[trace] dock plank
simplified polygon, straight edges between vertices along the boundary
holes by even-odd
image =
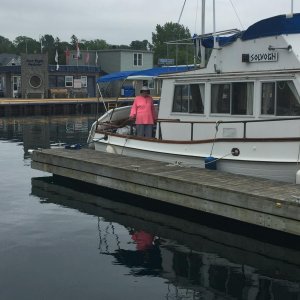
[[[140,158],[135,158],[119,155],[99,152],[89,149],[72,150],[60,149],[45,149],[40,151],[34,151],[32,159],[32,167],[44,171],[123,191],[190,208],[223,216],[241,221],[300,235],[300,189],[298,185],[221,172],[191,167],[184,167],[157,161]]]

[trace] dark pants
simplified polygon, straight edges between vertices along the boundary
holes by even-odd
[[[137,136],[146,137],[147,137],[151,138],[153,134],[153,125],[151,124],[137,124],[136,126],[136,130]]]

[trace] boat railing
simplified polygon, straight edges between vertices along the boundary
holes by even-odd
[[[243,128],[243,139],[247,139],[247,125],[250,124],[256,123],[273,122],[292,121],[296,120],[300,120],[300,117],[291,117],[287,118],[275,118],[269,119],[251,120],[221,121],[223,120],[211,121],[182,121],[179,119],[158,119],[157,121],[158,133],[158,139],[162,139],[163,138],[162,131],[162,123],[167,123],[186,124],[190,124],[190,138],[192,142],[194,139],[194,129],[195,125],[202,124],[215,124],[216,131],[218,131],[219,126],[222,124],[242,124]]]

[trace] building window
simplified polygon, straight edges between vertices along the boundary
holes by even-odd
[[[73,87],[73,76],[65,76],[65,87]]]
[[[53,88],[57,86],[56,77],[57,76],[49,76],[48,81],[49,88]]]
[[[267,115],[290,116],[300,115],[300,98],[298,93],[293,82],[294,81],[279,81],[275,82],[266,82],[262,83],[261,104],[261,114]]]
[[[143,57],[142,53],[134,53],[133,56],[133,65],[136,66],[142,66],[143,64]]]
[[[253,82],[234,82],[236,83],[212,84],[211,87],[211,113],[217,113],[237,115],[253,115],[253,94],[254,86]]]
[[[83,87],[87,87],[87,76],[81,76],[81,86]]]
[[[203,84],[192,84],[188,85],[179,85],[175,86],[175,90],[174,92],[172,112],[194,113],[203,114],[204,112],[204,91],[205,85]]]
[[[65,77],[63,76],[57,76],[57,81],[56,86],[59,87],[65,87]]]

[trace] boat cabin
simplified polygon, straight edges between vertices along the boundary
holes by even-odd
[[[200,36],[195,38],[196,43],[201,43],[201,47],[211,47],[212,51],[208,62],[205,68],[187,72],[164,76],[159,118],[179,118],[183,120],[192,119],[231,119],[260,118],[281,116],[300,116],[300,100],[299,96],[300,84],[299,80],[300,68],[299,60],[300,50],[300,14],[295,14],[292,18],[288,18],[284,15],[263,20],[251,26],[245,32],[237,32],[230,36]]]

